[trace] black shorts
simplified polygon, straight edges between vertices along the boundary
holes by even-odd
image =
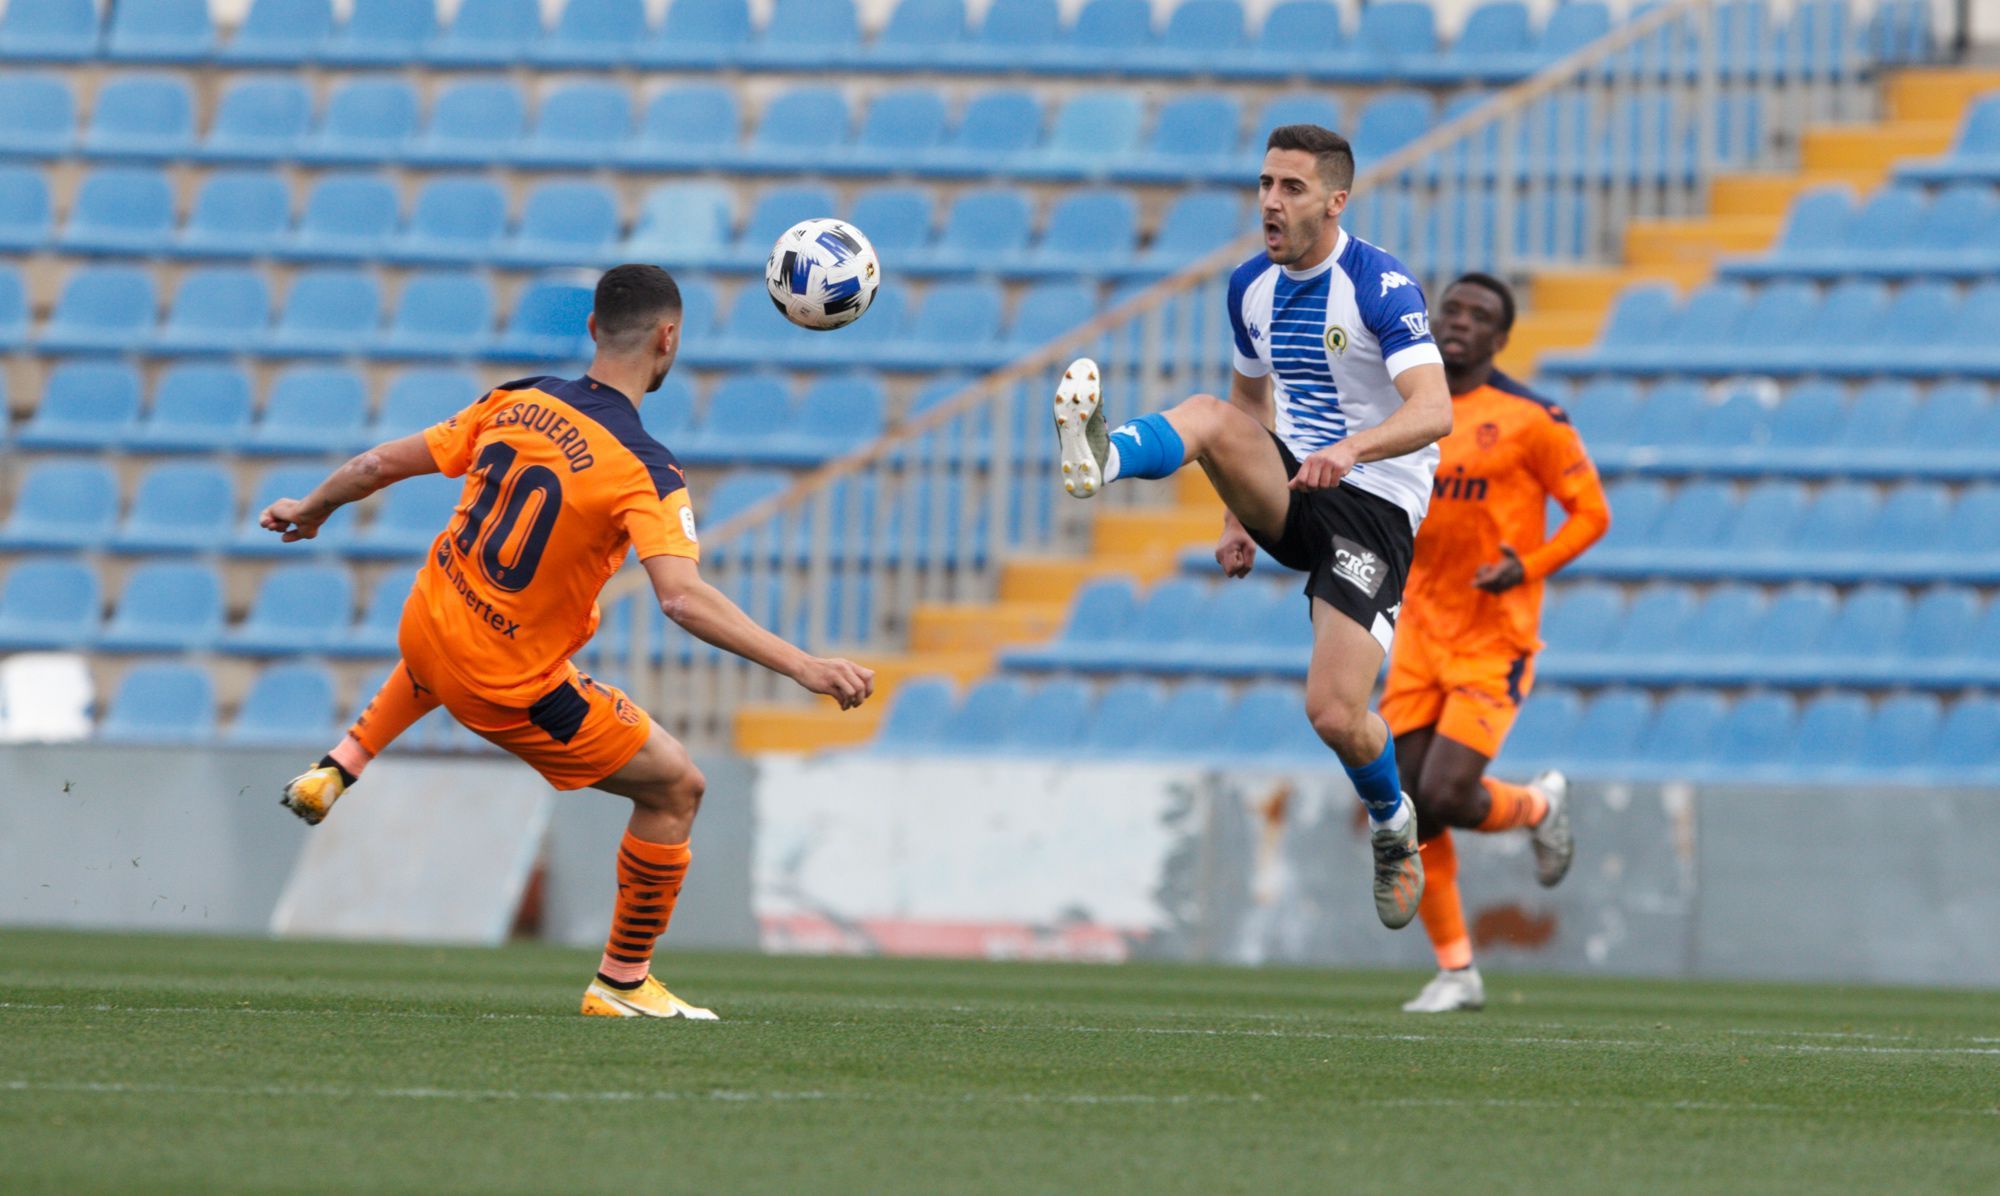
[[[1260,547],[1283,566],[1307,574],[1306,595],[1323,600],[1373,634],[1387,652],[1391,642],[1415,546],[1410,514],[1394,503],[1345,483],[1330,489],[1292,492],[1283,532],[1275,541],[1251,532]],[[1273,433],[1289,478],[1297,474],[1300,463],[1288,447]]]

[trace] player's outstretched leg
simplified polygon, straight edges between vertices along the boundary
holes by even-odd
[[[705,788],[705,779],[679,743],[653,723],[646,744],[632,761],[595,787],[633,800],[634,810],[616,855],[617,893],[611,929],[599,968],[582,999],[581,1012],[588,1016],[674,1018],[717,1021],[716,1013],[680,999],[651,975],[650,965],[656,940],[667,930],[691,857],[689,832]]]
[[[312,826],[323,821],[336,801],[356,783],[370,761],[405,731],[440,704],[436,696],[416,681],[400,660],[340,743],[319,760],[316,765],[289,781],[282,791],[281,804]]]

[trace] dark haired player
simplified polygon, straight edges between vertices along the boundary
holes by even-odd
[[[649,974],[654,944],[667,927],[690,859],[689,837],[706,782],[683,747],[619,690],[580,673],[570,658],[597,629],[597,596],[631,551],[646,569],[664,613],[692,635],[794,679],[852,709],[872,693],[872,672],[845,660],[814,658],[759,626],[699,575],[696,527],[681,467],[641,426],[637,404],[663,382],[678,352],[683,302],[672,276],[653,265],[621,265],[602,275],[589,321],[596,356],[582,379],[538,377],[503,384],[444,423],[366,451],[339,468],[303,499],[281,499],[261,514],[261,525],[291,541],[313,538],[333,511],[405,478],[438,472],[467,480],[452,519],[433,544],[402,613],[399,664],[340,744],[284,789],[284,804],[309,823],[319,823],[372,758],[419,718],[441,704],[463,725],[527,762],[559,791],[593,787],[630,799],[634,809],[616,856],[618,894],[608,944],[581,1006],[586,1016],[715,1018],[713,1013],[678,999]]]
[[[1479,1009],[1485,1000],[1457,887],[1458,865],[1450,828],[1496,833],[1525,829],[1531,839],[1539,883],[1551,887],[1566,875],[1573,851],[1564,776],[1551,771],[1524,787],[1485,776],[1533,684],[1543,581],[1604,535],[1611,515],[1595,469],[1565,412],[1495,369],[1494,358],[1505,346],[1516,312],[1510,289],[1487,274],[1467,274],[1443,291],[1436,327],[1454,407],[1454,430],[1443,442],[1428,515],[1420,531],[1381,709],[1394,736],[1402,775],[1415,799],[1427,884],[1419,912],[1440,964],[1439,974],[1404,1009],[1412,1013]],[[1568,515],[1555,536],[1547,536],[1545,509],[1553,496]]]
[[[1227,292],[1235,368],[1228,400],[1197,394],[1165,413],[1145,414],[1105,434],[1097,365],[1085,358],[1069,367],[1053,404],[1066,490],[1083,499],[1121,478],[1167,478],[1188,462],[1199,462],[1229,510],[1217,558],[1231,577],[1248,573],[1257,545],[1290,568],[1304,572],[1314,639],[1305,692],[1306,717],[1343,764],[1371,818],[1376,908],[1383,924],[1398,929],[1415,917],[1423,886],[1414,813],[1402,793],[1388,729],[1368,705],[1394,631],[1418,524],[1430,498],[1439,438],[1451,431],[1452,404],[1421,290],[1396,258],[1340,229],[1354,176],[1353,151],[1342,136],[1313,124],[1273,129],[1258,182],[1265,249],[1233,272]]]

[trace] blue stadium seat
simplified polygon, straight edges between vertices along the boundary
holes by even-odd
[[[1173,8],[1157,42],[1119,64],[1128,70],[1180,75],[1208,74],[1217,58],[1226,59],[1242,51],[1248,44],[1245,28],[1245,14],[1240,0],[1183,0]]]
[[[1850,421],[1849,406],[1843,387],[1827,380],[1810,380],[1792,386],[1774,412],[1767,437],[1761,446],[1739,446],[1728,454],[1731,466],[1751,475],[1768,471],[1798,474],[1826,474],[1838,469],[1834,445]]]
[[[693,181],[664,184],[648,192],[624,251],[628,259],[673,264],[690,264],[717,260],[725,253],[730,239],[732,191],[718,183]]]
[[[932,224],[932,203],[930,193],[922,187],[899,185],[884,185],[861,191],[846,218],[853,225],[864,230],[880,255],[900,265],[905,257],[922,252],[930,241]]]
[[[412,575],[407,571],[391,569],[381,574],[372,588],[367,606],[360,619],[339,641],[328,649],[330,655],[345,657],[392,657],[398,654],[397,635],[403,605],[412,588]]]
[[[1523,707],[1507,737],[1496,764],[1501,769],[1523,775],[1539,772],[1546,768],[1569,764],[1568,751],[1584,714],[1582,699],[1572,690],[1538,688]]]
[[[171,233],[174,221],[173,196],[164,173],[154,169],[113,167],[94,170],[85,176],[57,242],[60,248],[69,253],[126,255],[148,252]]]
[[[80,147],[86,156],[101,158],[167,159],[187,155],[194,147],[194,107],[187,81],[173,75],[115,75],[97,91],[90,123],[81,136]]]
[[[1622,464],[1624,451],[1629,443],[1642,403],[1636,384],[1626,379],[1597,379],[1586,384],[1564,408],[1601,469],[1608,472]]]
[[[2000,760],[1996,760],[1994,745],[2000,742],[2000,699],[1987,694],[1972,694],[1960,698],[1951,705],[1938,732],[1933,752],[1927,760],[1923,780],[1930,784],[1991,784],[2000,777]]]
[[[555,180],[537,184],[527,193],[518,227],[499,244],[492,257],[503,265],[525,267],[601,265],[613,261],[620,233],[616,198],[605,185],[589,181]]]
[[[318,60],[332,36],[334,24],[330,0],[254,0],[229,42],[217,52],[216,58],[233,65],[272,66],[296,66]]]
[[[783,493],[793,484],[791,476],[781,471],[769,470],[743,470],[730,473],[710,491],[702,513],[707,527],[720,527],[739,514],[760,503]]]
[[[462,369],[431,367],[408,368],[392,379],[383,395],[375,420],[369,427],[364,438],[368,443],[379,443],[420,432],[435,423],[443,421],[481,398],[485,392],[477,378]]]
[[[51,239],[53,231],[53,212],[46,177],[40,169],[29,167],[0,166],[0,250],[16,252],[38,249]]]
[[[902,87],[880,93],[871,100],[864,115],[854,145],[847,157],[834,165],[866,171],[898,173],[923,169],[928,158],[944,146],[948,121],[944,98],[934,87]],[[958,0],[943,0],[954,9],[959,8]]]
[[[969,690],[961,704],[933,729],[932,745],[939,751],[981,753],[997,751],[1010,727],[1026,715],[1030,702],[1030,689],[1021,679],[1007,676],[983,678]]]
[[[233,653],[252,655],[289,655],[327,651],[345,638],[353,612],[353,584],[348,568],[336,565],[281,565],[265,574],[245,621],[226,635],[221,646]]]
[[[100,33],[94,0],[10,0],[0,20],[0,61],[25,62],[76,62],[94,57],[99,49]]]
[[[189,258],[260,256],[272,253],[283,243],[290,226],[290,196],[284,181],[272,171],[224,170],[210,173],[198,191],[187,223],[167,246],[155,241],[149,252],[167,252]]]
[[[432,272],[408,276],[390,324],[369,352],[374,356],[393,358],[461,358],[475,356],[484,349],[492,331],[495,300],[491,286],[480,274]]]
[[[294,154],[310,133],[313,114],[313,99],[302,82],[291,77],[249,75],[226,80],[207,136],[193,151],[194,156],[207,161],[267,162],[285,159]]]
[[[1653,703],[1644,692],[1632,689],[1608,688],[1597,692],[1582,711],[1570,734],[1562,763],[1573,777],[1617,776],[1626,772],[1640,756],[1640,744],[1653,718]],[[1530,707],[1541,698],[1537,696],[1530,701]]]
[[[1872,260],[1860,253],[1852,254],[1856,269],[1912,274],[1940,272],[1958,275],[1991,273],[1996,263],[1994,234],[2000,231],[2000,199],[1990,184],[1975,182],[1947,186],[1938,193],[1925,212],[1922,221],[1900,248]]]
[[[445,67],[486,67],[511,66],[524,60],[532,46],[543,36],[540,8],[536,0],[464,0],[450,25],[437,31],[422,48],[423,61]]]
[[[343,366],[297,365],[284,368],[273,383],[261,417],[241,447],[258,454],[341,455],[360,446],[367,407],[367,391],[359,374]]]
[[[9,112],[9,119],[0,128],[0,156],[42,158],[58,157],[68,153],[76,142],[76,101],[68,82],[58,75],[13,72],[0,77],[0,109]]]
[[[669,7],[660,33],[637,48],[636,60],[641,67],[720,67],[737,61],[752,41],[753,28],[746,0],[678,0]]]
[[[211,462],[195,461],[161,465],[150,470],[140,479],[130,510],[108,545],[117,552],[140,554],[208,552],[226,539],[236,510],[233,484],[223,468]]]
[[[215,47],[215,37],[206,0],[120,0],[110,11],[103,48],[108,58],[129,61],[176,63],[200,62],[211,56]]]
[[[1720,781],[1738,778],[1753,779],[1770,775],[1790,750],[1797,733],[1797,703],[1789,696],[1781,693],[1752,692],[1736,699],[1718,730],[1707,759],[1687,767],[1699,779]]]
[[[126,672],[98,729],[98,739],[103,742],[176,744],[204,742],[213,736],[215,727],[215,700],[213,684],[206,670],[196,666],[165,663],[138,664]]]
[[[1803,706],[1789,741],[1778,745],[1774,759],[1730,778],[1794,781],[1801,779],[1842,780],[1850,777],[1860,756],[1873,713],[1865,696],[1854,693],[1833,693],[1816,696]]]
[[[216,644],[225,628],[221,578],[212,566],[174,561],[155,561],[139,564],[130,575],[114,613],[99,637],[96,646],[109,651],[139,651],[186,652],[207,650]]]
[[[1608,500],[1614,513],[1611,529],[1597,546],[1566,568],[1571,576],[1649,576],[1651,565],[1645,556],[1645,548],[1667,505],[1667,492],[1662,484],[1654,480],[1633,478],[1613,482],[1608,491]]]
[[[1490,83],[1510,83],[1533,71],[1533,59],[1529,12],[1521,0],[1488,0],[1470,13],[1455,40],[1446,48],[1424,60],[1403,64],[1402,76],[1427,83],[1449,85],[1469,80]]]
[[[858,59],[860,51],[859,21],[852,0],[776,0],[770,15],[754,43],[740,50],[740,58],[746,65],[800,71],[845,65]]]
[[[160,376],[144,419],[134,429],[128,442],[132,448],[153,452],[214,451],[234,445],[247,435],[253,406],[250,381],[242,369],[233,365],[204,362],[178,362],[167,367]]]
[[[352,505],[339,508],[322,526],[318,538],[285,543],[278,534],[260,528],[258,521],[262,511],[280,498],[299,498],[309,493],[326,475],[326,467],[320,464],[277,465],[264,472],[240,517],[236,531],[224,547],[229,553],[242,556],[307,559],[315,555],[338,553],[348,547],[355,509]]]
[[[1051,752],[1074,750],[1079,743],[1095,701],[1091,686],[1080,677],[1054,677],[1038,684],[990,749],[998,754],[1040,758]]]
[[[506,156],[527,131],[526,101],[520,88],[510,80],[476,79],[450,83],[438,91],[423,131],[410,141],[404,153],[405,161],[420,165],[485,165]]]
[[[1238,149],[1239,130],[1244,116],[1235,98],[1216,94],[1197,94],[1173,99],[1161,107],[1142,154],[1121,170],[1121,176],[1154,181],[1181,182],[1196,178],[1221,181],[1241,178],[1246,164]]]
[[[1764,255],[1727,262],[1727,273],[1739,276],[1770,276],[1808,270],[1823,262],[1836,262],[1847,255],[1847,233],[1855,218],[1855,197],[1851,188],[1843,184],[1814,187],[1794,198],[1777,241]]]
[[[54,311],[36,339],[37,348],[45,352],[121,352],[144,340],[153,323],[157,304],[150,272],[131,266],[92,266],[72,270],[63,286]]]
[[[966,32],[966,6],[962,0],[899,0],[888,20],[860,59],[861,64],[875,69],[897,71],[929,69],[946,50],[964,39]]]
[[[1351,146],[1359,169],[1370,169],[1429,130],[1435,115],[1435,105],[1429,96],[1419,92],[1392,90],[1378,93],[1362,107],[1357,117]],[[1390,9],[1413,7],[1410,0],[1391,0],[1365,10],[1370,14]],[[1428,5],[1413,5],[1428,13]]]
[[[1312,730],[1304,714],[1302,695],[1293,686],[1262,682],[1244,689],[1222,730],[1216,754],[1267,768],[1272,762],[1325,764],[1328,750]]]
[[[1041,140],[1043,120],[1040,104],[1030,91],[1019,89],[1003,89],[979,92],[968,101],[944,146],[928,155],[923,168],[927,174],[980,177],[1014,171],[1027,160]]]
[[[734,246],[724,257],[722,263],[740,270],[761,273],[774,244],[784,232],[802,220],[833,215],[836,210],[836,199],[828,188],[813,184],[800,184],[769,188],[760,194]]]
[[[678,374],[668,376],[657,391],[645,398],[639,409],[641,423],[649,434],[671,449],[681,444],[692,432],[695,426],[695,396],[688,382]]]
[[[691,339],[706,339],[714,332],[717,318],[717,300],[715,287],[708,279],[697,276],[684,276],[677,279],[681,292],[683,310],[681,340],[684,346]]]
[[[1023,157],[1020,172],[1039,177],[1070,180],[1102,180],[1122,171],[1138,149],[1143,110],[1136,94],[1123,92],[1087,91],[1074,94],[1055,114],[1046,141],[1038,152]]]
[[[529,59],[542,67],[565,67],[601,70],[628,60],[634,48],[647,42],[649,32],[643,0],[566,0],[554,27],[530,48]]]
[[[1285,78],[1309,75],[1320,62],[1339,56],[1347,40],[1339,7],[1324,0],[1283,0],[1268,10],[1251,46],[1233,51],[1221,59],[1223,71],[1229,75],[1257,78]]]
[[[1131,278],[1155,279],[1178,271],[1228,243],[1245,230],[1245,207],[1238,193],[1224,190],[1195,190],[1182,192],[1170,202],[1149,245],[1124,263],[1114,265],[1110,273]]]
[[[793,465],[817,465],[859,448],[881,435],[885,422],[886,400],[879,380],[869,374],[831,374],[814,381],[799,401],[795,413],[775,435],[767,434],[758,452],[759,459]]]
[[[308,194],[297,228],[280,247],[280,256],[295,260],[373,260],[385,254],[397,231],[400,220],[398,195],[392,182],[380,175],[323,175]]]
[[[41,400],[31,418],[16,431],[14,441],[18,448],[34,450],[107,449],[123,444],[132,435],[139,411],[139,378],[131,367],[115,362],[76,360],[63,362],[50,371]]]
[[[1062,33],[1060,12],[1056,0],[992,0],[978,28],[969,38],[939,48],[933,62],[953,69],[986,71],[1013,69],[1017,63],[1034,60],[1058,42]]]
[[[1144,741],[1165,716],[1169,693],[1159,681],[1127,678],[1114,682],[1104,688],[1077,744],[1077,754],[1089,758],[1129,758],[1140,753],[1134,746]]]
[[[1391,0],[1363,7],[1353,38],[1342,51],[1319,60],[1310,69],[1315,78],[1345,81],[1383,81],[1403,78],[1437,52],[1435,25],[1431,6],[1418,0]]]
[[[283,356],[347,356],[374,342],[380,322],[381,302],[379,287],[372,273],[357,269],[323,268],[303,271],[296,275],[278,321],[264,344],[265,352]]]
[[[13,563],[0,590],[0,651],[55,648],[72,649],[87,647],[96,637],[102,601],[97,574],[84,562],[69,558],[27,558]]]
[[[647,101],[636,135],[618,150],[619,158],[626,166],[650,169],[692,169],[704,167],[736,149],[742,120],[734,93],[729,88],[714,84],[687,84],[664,89]]]
[[[1039,347],[1082,326],[1097,314],[1095,284],[1066,281],[1051,281],[1036,284],[1020,296],[1008,333],[1010,352],[1018,355]]]
[[[1021,60],[1020,64],[1060,73],[1102,71],[1107,64],[1135,61],[1155,42],[1150,0],[1087,0],[1061,41]]]
[[[269,291],[262,271],[239,267],[198,267],[185,274],[166,319],[150,342],[152,352],[170,355],[195,355],[233,352],[258,339],[269,328],[271,308]]]
[[[927,272],[958,274],[981,271],[990,261],[1024,254],[1034,216],[1026,193],[1010,188],[979,188],[960,193],[948,211],[936,245],[910,261],[905,268]]]
[[[737,159],[742,167],[796,173],[802,164],[836,160],[848,153],[849,117],[845,97],[838,87],[816,85],[793,88],[779,94],[768,103]]]
[[[507,199],[497,184],[483,178],[451,177],[431,179],[419,192],[406,230],[391,245],[390,259],[400,263],[483,263],[490,260],[507,225]]]
[[[1052,207],[1043,234],[1033,249],[1010,268],[1044,277],[1102,273],[1133,256],[1137,232],[1138,209],[1132,194],[1119,190],[1091,189],[1069,192]]]
[[[260,672],[238,710],[237,716],[224,733],[224,741],[237,746],[308,746],[324,744],[337,732],[334,725],[334,680],[327,668],[306,661],[271,665]]]
[[[1991,182],[2000,178],[2000,96],[1987,95],[1967,107],[1951,150],[1943,157],[1900,166],[1898,177],[1927,182],[1937,182],[1959,180]]]
[[[1620,592],[1614,587],[1595,583],[1569,584],[1549,592],[1549,602],[1543,622],[1543,633],[1548,643],[1538,663],[1539,673],[1545,679],[1563,681],[1580,679],[1579,671],[1586,675],[1599,654],[1608,648],[1627,618]]]
[[[437,36],[436,6],[404,0],[354,0],[347,20],[327,42],[320,59],[334,66],[401,66],[419,61],[427,45]]]
[[[867,751],[884,754],[919,753],[935,749],[944,725],[951,715],[954,702],[954,688],[949,678],[923,677],[903,683],[891,696],[879,730],[868,746]],[[0,626],[4,626],[4,616],[0,616]]]
[[[1129,746],[1138,753],[1155,758],[1204,758],[1221,754],[1227,748],[1224,733],[1234,703],[1226,687],[1212,680],[1190,680],[1179,684],[1171,689],[1156,721],[1147,728],[1147,732]]]
[[[617,159],[632,131],[629,89],[621,85],[596,82],[580,82],[560,86],[544,95],[530,133],[516,144],[511,155],[515,162],[536,167],[591,169]]]
[[[1866,729],[1856,736],[1850,750],[1854,752],[1843,778],[1879,783],[1890,780],[1914,780],[1934,752],[1943,720],[1943,705],[1934,695],[1902,693],[1888,697],[1877,706]]]
[[[491,360],[514,361],[573,361],[590,357],[591,346],[586,323],[594,299],[591,285],[565,279],[544,279],[531,282],[520,292],[504,326],[481,355]]]
[[[790,392],[783,378],[772,373],[734,374],[720,383],[710,398],[706,413],[695,434],[687,437],[675,451],[688,464],[764,462],[763,444],[796,419]]]
[[[1866,583],[1849,592],[1810,658],[1793,675],[1800,684],[1819,682],[1854,685],[1880,684],[1880,679],[1893,675],[1898,645],[1905,641],[1914,604],[1901,587]]]
[[[419,101],[412,84],[399,80],[352,76],[332,90],[318,126],[299,141],[295,156],[310,164],[372,164],[398,160],[418,132]]]
[[[1052,643],[1035,647],[1006,649],[1001,652],[1001,662],[1006,668],[1057,669],[1068,667],[1073,653],[1115,643],[1122,638],[1135,617],[1139,605],[1131,578],[1119,576],[1099,578],[1085,583],[1072,600],[1062,631]]]
[[[876,353],[887,368],[929,370],[970,363],[991,368],[1003,363],[1008,355],[999,335],[1003,305],[1000,287],[985,281],[941,282],[931,287],[904,332],[890,344],[865,349],[864,359],[873,360]],[[882,305],[880,294],[874,304]],[[871,312],[871,317],[887,314]]]
[[[1660,702],[1634,748],[1627,773],[1646,776],[1685,776],[1691,744],[1714,745],[1727,716],[1727,706],[1720,694],[1712,690],[1676,690]]]

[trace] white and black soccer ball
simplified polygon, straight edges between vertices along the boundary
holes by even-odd
[[[767,261],[766,278],[768,292],[777,309],[792,323],[812,330],[832,330],[854,322],[869,308],[880,281],[880,266],[874,247],[858,229],[835,218],[814,218],[797,223],[778,238]]]

